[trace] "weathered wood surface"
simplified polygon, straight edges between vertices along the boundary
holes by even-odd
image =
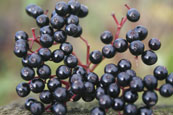
[[[5,106],[1,106],[0,109],[0,115],[31,115],[31,113],[24,108],[23,104],[20,103],[22,102],[15,102],[13,103]],[[89,115],[89,110],[90,110],[92,106],[93,108],[93,103],[91,104],[81,103],[83,104],[79,103],[69,103],[68,106],[68,114],[66,115]],[[154,115],[173,115],[173,106],[157,106],[155,107],[154,108]],[[112,110],[109,110],[107,114],[108,115],[116,115],[116,112]],[[42,114],[45,115],[51,115],[53,114],[47,113]]]

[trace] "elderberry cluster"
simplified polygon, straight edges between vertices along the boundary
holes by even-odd
[[[30,111],[34,115],[40,115],[45,111],[54,113],[56,115],[66,115],[68,107],[66,105],[67,102],[71,101],[75,102],[81,99],[88,103],[95,99],[99,102],[98,106],[93,108],[90,112],[91,115],[106,115],[106,111],[111,108],[121,114],[122,110],[124,115],[153,115],[152,107],[157,104],[158,98],[156,91],[159,91],[160,95],[164,97],[171,97],[173,94],[173,73],[168,74],[167,69],[163,66],[157,66],[154,70],[152,75],[146,75],[143,79],[137,76],[135,71],[132,68],[132,63],[126,59],[121,59],[117,64],[111,63],[107,64],[104,68],[104,73],[100,78],[94,71],[98,64],[102,62],[106,58],[113,58],[116,54],[124,52],[129,49],[130,53],[136,57],[141,56],[143,62],[147,65],[152,65],[156,63],[158,57],[154,51],[159,50],[161,44],[159,40],[155,38],[150,39],[148,43],[150,50],[146,50],[143,41],[148,36],[148,31],[145,27],[140,25],[133,29],[128,31],[126,35],[126,39],[119,38],[119,34],[120,28],[117,29],[115,38],[110,31],[104,31],[100,37],[101,41],[106,45],[102,48],[102,52],[98,50],[90,51],[88,43],[85,39],[81,37],[82,33],[82,28],[79,24],[79,19],[87,16],[88,12],[88,8],[84,5],[75,0],[69,0],[68,3],[63,1],[57,2],[55,8],[50,17],[47,15],[47,11],[44,12],[42,8],[33,4],[27,6],[26,9],[27,14],[35,19],[37,24],[40,29],[40,33],[38,38],[35,33],[35,29],[32,29],[33,38],[29,38],[28,34],[23,31],[16,32],[15,41],[14,54],[22,60],[23,67],[20,72],[22,79],[26,81],[18,84],[16,88],[16,92],[21,97],[29,96],[30,92],[39,94],[39,101],[34,98],[28,98],[25,103],[25,108]],[[79,38],[85,42],[87,46],[87,65],[83,64],[73,51],[73,45],[67,41],[67,37],[72,38]],[[118,26],[122,27],[127,19],[132,22],[137,22],[140,18],[140,14],[136,9],[127,7],[128,9],[127,15],[120,23],[114,18]],[[50,66],[46,63],[49,61],[56,63],[64,62],[64,64],[57,67],[55,74],[51,74],[53,73]],[[134,103],[139,99],[138,94],[139,92],[143,92],[142,99],[145,105],[141,107],[137,107]],[[39,45],[40,47],[33,52],[33,47],[34,43]],[[165,83],[158,88],[158,81],[165,80]],[[53,50],[50,48],[56,44],[60,48]],[[92,69],[90,66],[93,64]]]

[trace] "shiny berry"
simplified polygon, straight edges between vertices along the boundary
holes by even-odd
[[[26,10],[26,13],[30,16],[34,17],[35,18],[44,13],[43,9],[40,7],[34,4],[31,4],[27,6],[25,10]]]
[[[131,78],[126,72],[122,72],[118,74],[117,77],[117,81],[118,85],[123,86],[128,86],[130,82]]]
[[[171,73],[170,73],[166,79],[166,83],[171,83],[169,84],[173,85],[173,72]]]
[[[42,36],[41,34],[40,41],[41,45],[44,47],[48,48],[52,46],[54,41],[53,37],[47,34],[43,34]]]
[[[158,101],[158,97],[156,93],[153,91],[145,91],[142,96],[143,102],[147,105],[145,106],[151,107],[155,105],[156,105],[157,101]]]
[[[82,94],[84,91],[85,87],[83,82],[79,80],[80,81],[76,81],[71,84],[71,90],[74,92],[72,93],[78,94]]]
[[[86,81],[88,81],[94,84],[95,85],[97,85],[99,82],[99,78],[97,74],[93,72],[89,72],[85,77]]]
[[[99,50],[95,50],[91,52],[89,56],[90,61],[94,64],[99,64],[102,60],[102,54]]]
[[[118,97],[119,93],[120,93],[120,89],[118,85],[115,83],[111,83],[107,89],[107,94],[112,97],[114,98]]]
[[[57,63],[61,62],[64,58],[64,52],[62,50],[58,49],[56,51],[55,49],[52,53],[52,61],[56,63]]]
[[[53,35],[53,31],[52,27],[48,26],[43,26],[45,27],[40,28],[40,32],[41,36],[43,34],[49,34],[51,37]]]
[[[81,26],[79,24],[77,27],[77,33],[72,36],[76,38],[81,36],[83,31]]]
[[[47,90],[45,90],[41,92],[39,96],[39,97],[41,101],[42,102],[46,104],[48,104],[52,102],[52,97],[53,99],[51,92]]]
[[[23,67],[21,70],[20,75],[21,73],[21,76],[23,79],[29,81],[27,80],[32,80],[34,78],[35,74],[35,72],[33,68],[27,67]]]
[[[135,29],[136,33],[137,31],[139,35],[139,40],[141,40],[141,41],[145,39],[147,37],[148,33],[148,31],[144,26],[138,25]]]
[[[70,83],[74,83],[76,81],[83,81],[83,77],[79,74],[74,74],[70,77],[69,81]]]
[[[35,93],[39,93],[43,91],[45,87],[44,81],[38,78],[34,78],[30,83],[30,87],[31,91]]]
[[[144,85],[148,90],[152,90],[156,89],[158,84],[158,80],[156,79],[157,78],[152,75],[148,75],[144,77],[143,81]]]
[[[45,79],[49,78],[51,74],[51,70],[49,66],[45,64],[43,65],[38,68],[37,69],[37,73],[40,78]]]
[[[111,43],[113,39],[113,35],[112,34],[110,31],[104,31],[101,35],[100,37],[101,41],[105,44],[110,44]]]
[[[143,80],[139,77],[133,77],[131,81],[130,82],[130,89],[134,92],[139,92],[143,91],[144,87]]]
[[[66,2],[62,1],[60,1],[56,3],[55,10],[58,15],[62,16],[66,16],[69,11],[69,8]]]
[[[118,68],[115,64],[111,63],[109,64],[107,64],[104,69],[104,72],[107,73],[111,74],[115,76],[117,76],[118,72],[119,74],[119,69]]]
[[[33,102],[30,107],[30,110],[33,115],[41,115],[45,110],[45,109],[44,105],[40,102],[36,101],[38,102]]]
[[[127,115],[137,115],[137,109],[136,105],[132,104],[127,104],[126,106],[125,104],[124,110],[124,114]]]
[[[62,87],[59,87],[55,89],[53,93],[53,96],[56,101],[61,102],[66,102],[68,99],[68,93],[67,89]]]
[[[53,78],[49,79],[49,80],[47,84],[48,89],[52,92],[53,91],[57,88],[62,86],[62,85],[59,79],[57,78]]]
[[[166,67],[162,66],[157,66],[156,68],[155,66],[154,72],[153,70],[154,75],[158,80],[162,80],[166,79],[168,75],[168,71]]]
[[[115,82],[115,78],[112,74],[106,73],[104,74],[103,74],[100,80],[100,82],[105,88],[109,86],[110,84]]]
[[[21,97],[26,97],[30,92],[29,84],[23,82],[21,83],[16,86],[16,90],[17,94]]]
[[[16,46],[16,44],[13,51],[16,56],[22,58],[20,57],[25,57],[27,54],[27,48],[24,46],[19,45],[21,46]]]
[[[66,43],[62,43],[60,46],[60,49],[65,53],[63,54],[67,55],[71,54],[73,50],[73,46],[68,42],[64,42]]]
[[[131,53],[132,54],[136,56],[137,56],[141,55],[144,51],[145,46],[144,45],[141,41],[137,40],[132,42],[131,41],[129,48],[129,49]]]
[[[110,58],[114,57],[116,53],[115,48],[111,45],[105,45],[102,49],[102,53],[104,57],[109,58]]]
[[[136,40],[139,40],[139,36],[138,32],[134,29],[135,30],[129,30],[126,34],[126,40],[130,43]]]
[[[128,47],[128,44],[126,40],[122,38],[120,38],[116,39],[113,43],[113,47],[114,46],[117,52],[121,53],[126,51]]]
[[[112,109],[117,110],[115,111],[120,111],[124,109],[125,103],[123,99],[121,98],[114,98],[113,101]]]
[[[85,94],[89,94],[89,95],[93,93],[94,95],[95,89],[94,83],[93,85],[91,82],[85,82],[84,85],[84,92]]]
[[[67,111],[66,105],[65,107],[64,105],[60,103],[57,103],[53,105],[52,108],[52,112],[56,115],[66,115]]]
[[[59,79],[65,79],[70,77],[71,75],[71,71],[69,67],[64,65],[62,65],[58,67],[56,71],[56,74]]]
[[[27,55],[23,57],[22,60],[22,65],[25,67],[29,67],[28,60],[28,59],[30,55]]]
[[[132,22],[137,22],[140,18],[140,13],[134,8],[130,8],[127,13],[127,19]]]
[[[156,53],[150,50],[147,50],[144,52],[143,53],[141,56],[143,63],[147,65],[153,65],[157,62],[158,58],[156,54],[154,54]]]
[[[98,87],[96,90],[96,99],[99,100],[100,96],[104,95],[105,93],[106,95],[105,89],[101,88],[103,87]]]
[[[75,0],[70,0],[68,3],[69,9],[71,10],[69,10],[71,14],[73,14],[77,15],[79,13],[81,4],[77,1]]]
[[[107,109],[111,107],[113,103],[112,104],[112,100],[110,96],[108,95],[102,95],[101,97],[100,95],[99,102],[99,106],[104,109]]]
[[[173,94],[173,86],[172,85],[167,83],[168,84],[164,84],[160,87],[159,91],[161,96],[166,97],[171,97]]]
[[[67,17],[67,23],[66,21],[67,25],[72,24],[78,25],[79,23],[79,18],[75,15],[71,14],[71,15]]]
[[[28,60],[28,64],[32,67],[37,67],[41,66],[42,62],[42,60],[41,56],[36,53],[32,53],[29,57]]]
[[[25,109],[30,110],[30,108],[31,104],[37,101],[36,99],[32,98],[28,98],[25,102]]]
[[[73,68],[77,66],[78,62],[78,61],[77,57],[71,54],[71,55],[66,56],[64,60],[64,64],[71,68]]]
[[[138,114],[141,115],[153,115],[153,113],[152,109],[151,109],[147,107],[140,107],[138,110]]]
[[[89,11],[88,12],[88,7],[82,4],[81,3],[80,9],[78,15],[78,17],[82,18],[87,16]]]
[[[41,15],[36,18],[36,22],[39,27],[41,27],[49,25],[49,19],[47,15],[43,14]]]
[[[106,115],[106,114],[105,110],[99,107],[95,107],[90,111],[90,115]]]
[[[43,61],[48,61],[51,57],[51,50],[47,48],[41,48],[38,52],[38,53],[41,57]]]
[[[18,39],[28,40],[28,34],[26,32],[22,31],[18,31],[17,33],[16,31],[15,37],[15,41],[20,40]]]
[[[129,69],[125,71],[130,77],[132,79],[134,77],[136,77],[136,72],[134,70],[130,69]]]
[[[53,28],[58,29],[58,30],[62,28],[64,26],[65,22],[64,18],[60,16],[56,15],[55,15],[51,18],[50,22]]]
[[[58,31],[56,31],[53,36],[54,40],[58,43],[64,43],[66,41],[67,37],[66,33],[62,30]]]
[[[131,69],[131,62],[129,60],[125,59],[121,59],[118,63],[118,67],[120,71],[125,71],[129,69]]]
[[[161,44],[160,40],[156,38],[152,38],[151,40],[150,38],[150,42],[149,40],[148,44],[150,48],[150,49],[155,51],[160,49],[161,45]]]
[[[71,36],[75,36],[78,32],[78,26],[74,24],[70,24],[65,27],[65,31],[67,34],[67,35]]]
[[[78,65],[78,66],[73,69],[73,74],[80,74],[81,76],[85,76],[87,73],[85,69],[81,66]]]
[[[131,91],[133,90],[128,89],[124,92],[123,97],[125,102],[129,103],[133,103],[137,101],[138,97],[138,93],[136,92]]]

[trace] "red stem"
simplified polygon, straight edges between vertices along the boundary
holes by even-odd
[[[52,105],[51,104],[45,107],[45,111],[49,112],[47,110],[51,108]]]
[[[89,57],[90,49],[90,45],[89,45],[87,40],[86,40],[81,36],[80,35],[81,40],[85,43],[87,48],[86,61],[86,65],[89,66]]]
[[[70,101],[74,101],[72,100],[78,95],[74,94],[70,99]]]
[[[112,16],[117,26],[115,36],[114,38],[117,39],[119,37],[120,33],[121,30],[123,26],[127,20],[127,17],[121,19],[121,22],[119,23],[115,15],[116,14],[112,14]],[[95,64],[95,66],[94,64],[90,70],[91,72],[95,70],[95,68],[100,64]],[[102,62],[105,58],[103,56]],[[126,5],[126,7],[127,7],[127,6]],[[113,45],[113,42],[112,43]]]
[[[70,84],[70,83],[66,81],[61,80],[61,83],[65,85],[67,90],[68,88],[69,90]]]
[[[122,115],[120,111],[118,111],[118,115]]]
[[[125,5],[125,6],[129,11],[130,7],[126,4]]]
[[[112,16],[117,26],[118,24],[119,26],[119,23],[114,13],[113,12]]]

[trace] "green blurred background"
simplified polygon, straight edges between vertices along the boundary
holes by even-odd
[[[158,65],[163,65],[168,68],[169,72],[173,72],[173,15],[173,0],[80,0],[81,2],[89,7],[89,15],[85,18],[80,20],[80,24],[82,25],[83,29],[83,37],[88,40],[91,46],[91,50],[100,49],[104,46],[101,42],[99,37],[101,33],[105,30],[109,30],[115,34],[115,25],[114,21],[111,16],[111,13],[115,13],[119,20],[126,15],[127,10],[123,5],[127,3],[131,7],[138,9],[141,14],[141,19],[137,23],[133,23],[127,22],[121,32],[120,37],[125,38],[125,35],[128,30],[133,28],[138,25],[143,25],[148,28],[149,33],[147,39],[144,41],[146,45],[146,49],[148,49],[147,44],[150,38],[158,38],[161,40],[162,46],[160,50],[156,52],[159,58],[158,63],[153,66],[148,67],[142,63],[140,58],[136,61],[134,57],[128,51],[123,54],[117,54],[114,59],[109,60],[105,60],[95,71],[101,76],[103,73],[103,66],[111,62],[116,64],[121,58],[127,58],[133,62],[133,67],[136,71],[138,76],[143,77],[148,74],[152,74],[153,68]],[[15,88],[18,83],[22,81],[20,74],[21,64],[21,60],[15,57],[13,53],[14,41],[14,36],[16,31],[21,30],[26,31],[32,38],[31,28],[37,27],[36,23],[34,19],[26,15],[25,11],[25,7],[30,3],[34,3],[41,6],[44,10],[49,9],[49,17],[54,8],[55,4],[58,0],[0,0],[0,47],[1,51],[0,58],[0,105],[5,105],[15,100],[19,99],[15,91]],[[75,39],[69,37],[68,39],[74,46],[74,50],[81,60],[85,63],[85,54],[86,48],[81,40]],[[49,63],[52,69],[52,74],[54,74],[58,64]],[[158,103],[164,103],[171,104],[170,99],[161,99]],[[53,48],[59,48],[57,46]]]

